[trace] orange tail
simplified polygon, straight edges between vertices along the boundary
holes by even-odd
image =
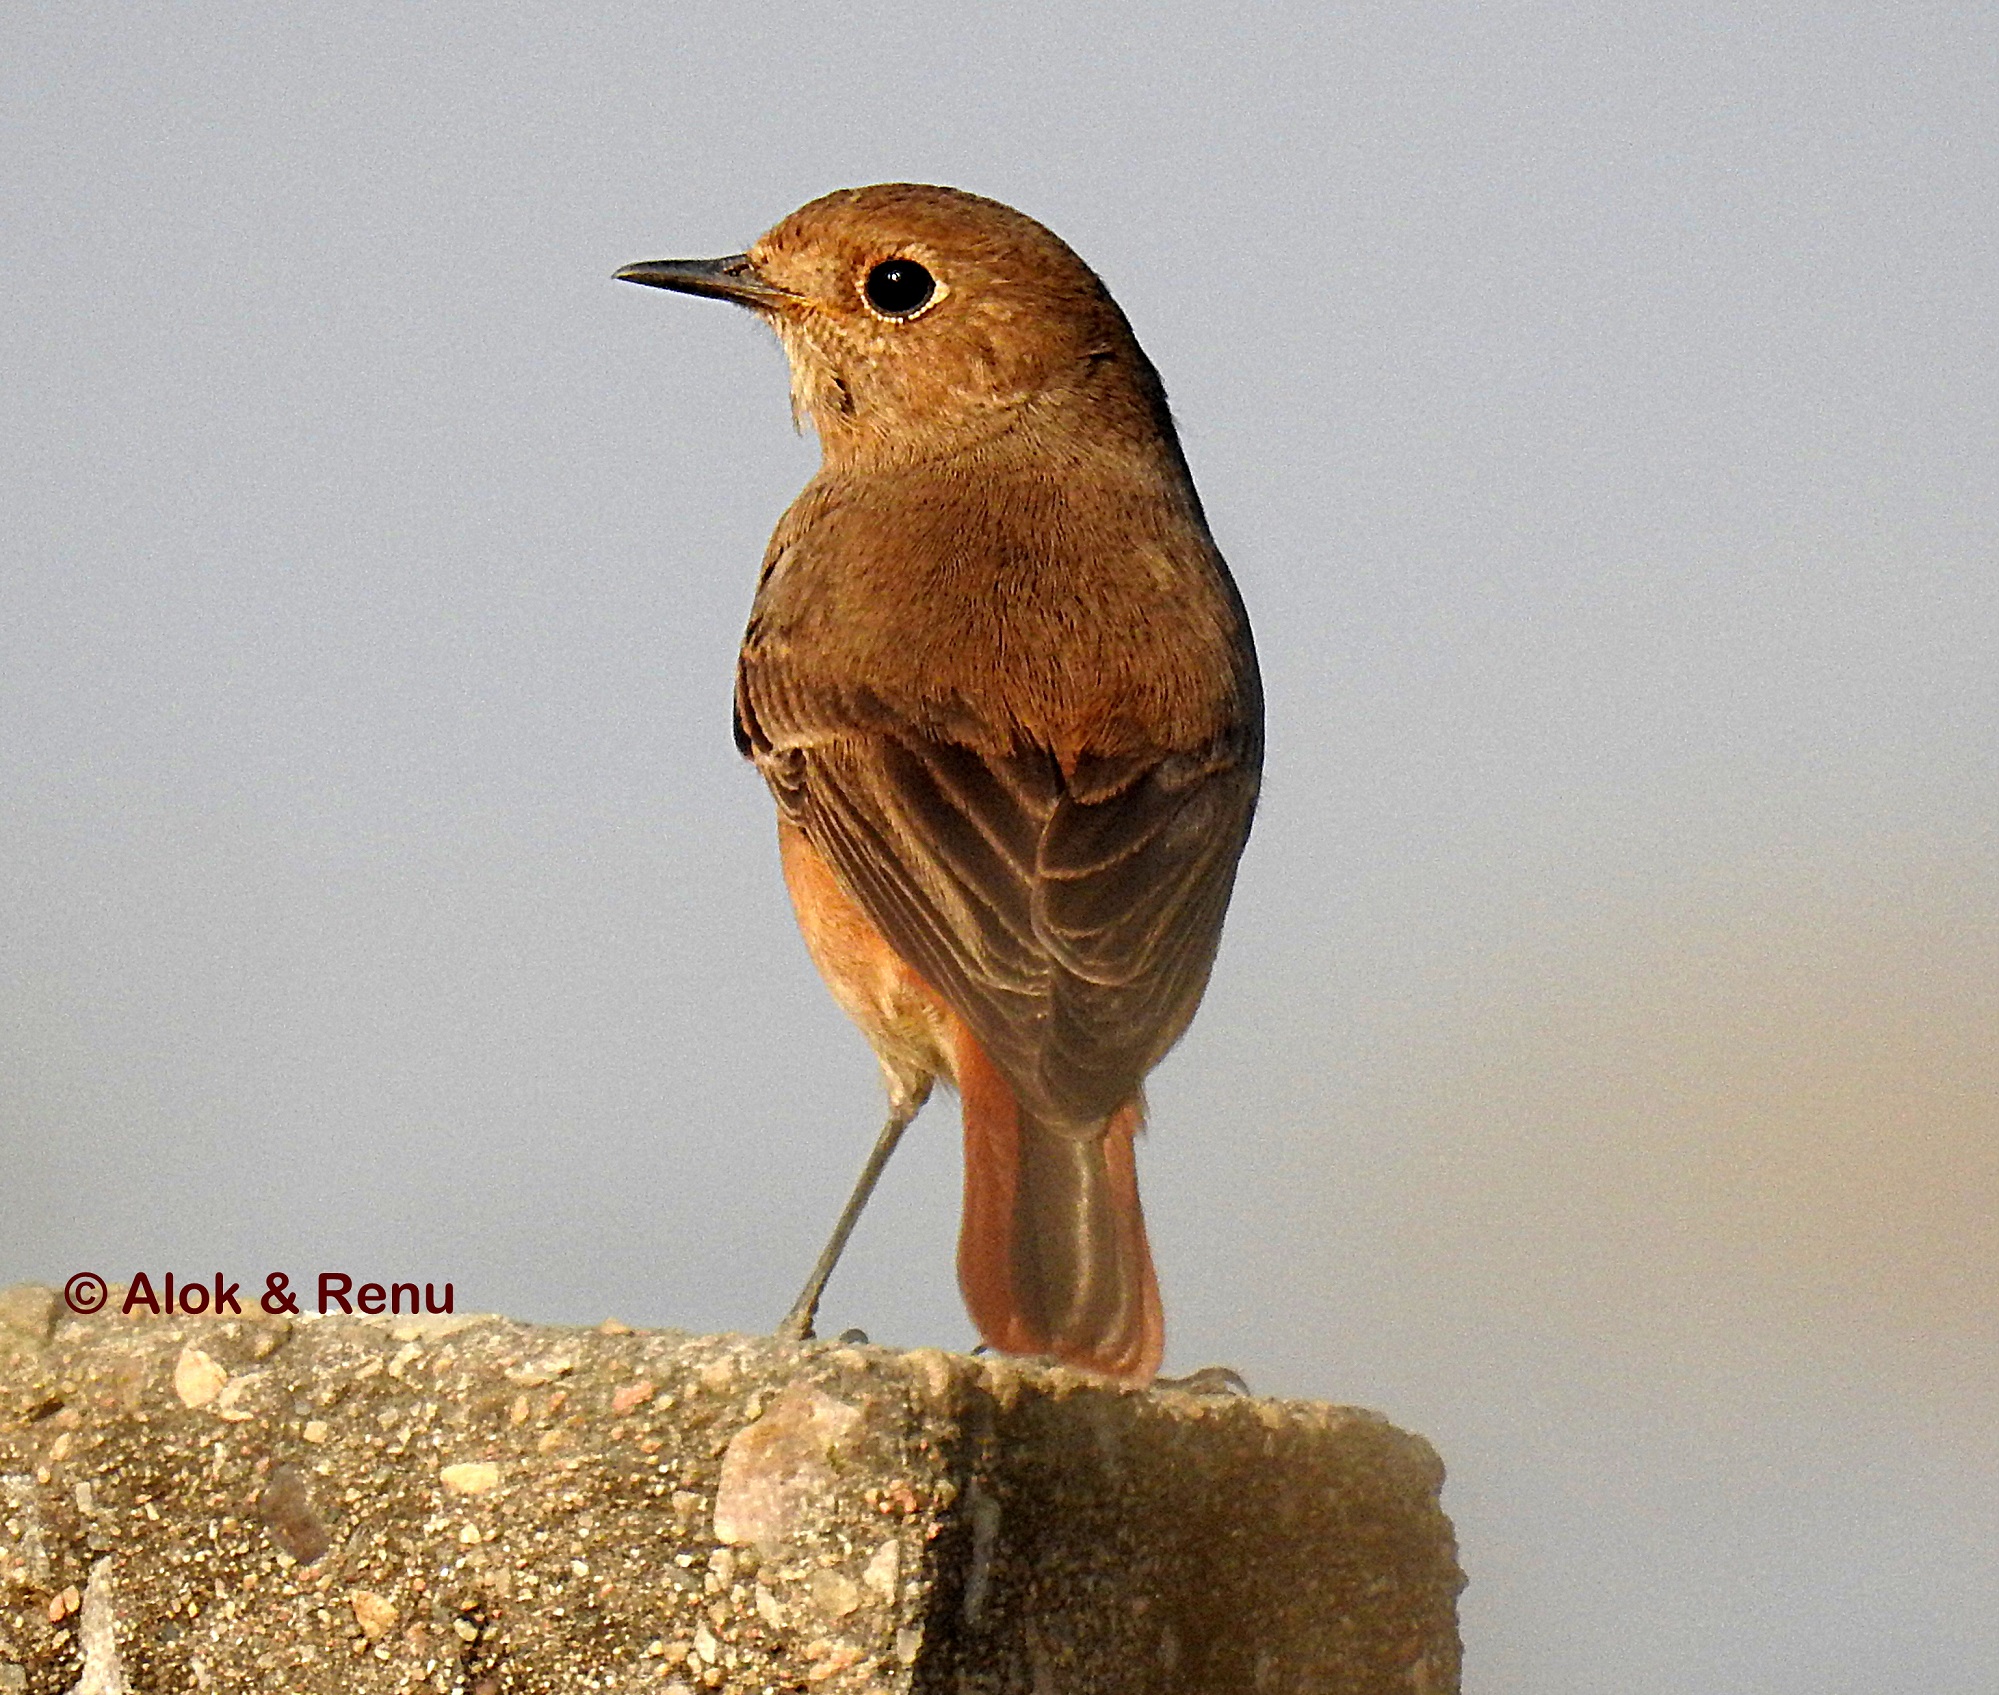
[[[1141,1385],[1154,1379],[1163,1355],[1163,1314],[1137,1190],[1133,1143],[1143,1117],[1136,1093],[1090,1139],[1048,1128],[1022,1116],[1012,1089],[992,1066],[978,1043],[961,1026],[955,1056],[965,1129],[965,1198],[959,1250],[959,1279],[968,1309],[986,1344],[1008,1353],[1041,1354]]]

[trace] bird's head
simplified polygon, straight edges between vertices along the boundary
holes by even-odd
[[[616,273],[621,280],[726,299],[753,309],[775,327],[790,361],[794,411],[818,430],[829,464],[904,463],[963,451],[1004,434],[1029,413],[1059,437],[1101,430],[1143,438],[1164,419],[1163,396],[1118,307],[1093,272],[1056,236],[1029,217],[994,201],[940,186],[886,184],[831,193],[791,213],[742,254],[711,260],[641,262]]]

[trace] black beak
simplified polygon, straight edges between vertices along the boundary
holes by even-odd
[[[785,291],[772,286],[760,276],[747,255],[739,254],[717,259],[645,261],[628,265],[615,273],[615,279],[681,292],[724,299],[757,309],[771,309],[795,298]]]

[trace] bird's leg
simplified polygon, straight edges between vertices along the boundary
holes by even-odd
[[[891,1096],[891,1111],[830,1236],[806,1284],[774,1334],[782,1340],[797,1342],[814,1338],[814,1320],[823,1291],[882,1172],[904,1132],[929,1095],[928,1079],[918,1088],[893,1088]]]

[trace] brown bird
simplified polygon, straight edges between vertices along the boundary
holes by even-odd
[[[1258,788],[1262,744],[1260,683],[1245,610],[1207,526],[1155,371],[1099,278],[1052,232],[1008,206],[944,187],[890,184],[832,193],[787,216],[743,255],[629,265],[620,279],[738,302],[775,327],[790,361],[794,414],[817,429],[823,465],[779,523],[766,554],[736,676],[736,736],[775,796],[783,870],[806,945],[836,998],[870,1039],[887,1081],[891,1114],[826,1251],[779,1333],[808,1338],[820,1293],[883,1164],[940,1075],[962,1095],[966,1167],[958,1278],[971,1316],[986,1343],[1148,1383],[1163,1357],[1163,1316],[1139,1202],[1132,1144],[1144,1117],[1142,1080],[1185,1030],[1205,989]]]

